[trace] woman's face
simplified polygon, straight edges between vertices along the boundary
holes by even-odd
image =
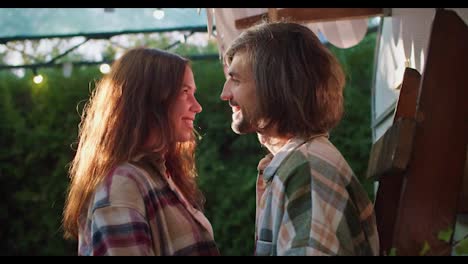
[[[195,97],[196,87],[193,75],[191,68],[187,66],[185,71],[183,83],[182,87],[179,92],[175,101],[169,108],[169,115],[170,121],[174,129],[175,141],[178,142],[184,142],[192,139],[193,135],[193,124],[196,114],[202,112],[202,107],[198,102]]]

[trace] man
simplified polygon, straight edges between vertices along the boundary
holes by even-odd
[[[343,89],[345,81],[344,73],[336,59],[307,27],[293,23],[279,22],[260,24],[245,31],[232,43],[225,56],[227,78],[220,98],[228,102],[232,109],[232,130],[239,134],[258,132],[260,142],[272,153],[260,161],[257,185],[256,245],[255,255],[378,255],[379,246],[373,205],[345,159],[328,139],[328,132],[340,122],[343,111]]]

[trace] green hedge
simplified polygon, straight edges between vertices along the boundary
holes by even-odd
[[[66,188],[68,183],[67,166],[74,154],[71,145],[76,139],[81,110],[100,74],[97,67],[74,68],[72,77],[64,78],[60,69],[41,70],[45,80],[41,85],[33,84],[31,73],[20,79],[6,71],[0,72],[0,196],[3,202],[0,206],[1,238],[0,255],[76,255],[78,243],[64,240],[60,224]],[[193,68],[198,89],[197,96],[204,110],[195,121],[202,135],[197,152],[200,185],[207,198],[206,213],[213,226],[216,239],[223,255],[252,255],[254,243],[255,196],[256,164],[266,151],[260,147],[255,135],[239,136],[233,133],[230,128],[231,110],[219,97],[224,81],[224,76],[219,61],[193,61]],[[346,114],[341,124],[332,132],[331,139],[349,161],[357,175],[364,175],[367,163],[371,140],[370,123],[370,87],[375,37],[375,33],[355,48],[344,50],[333,49],[344,65],[350,78],[345,92]],[[371,184],[365,183],[372,196]]]
[[[88,96],[89,81],[97,76],[97,69],[75,69],[75,74],[69,80],[63,77],[61,71],[49,70],[43,71],[44,81],[40,86],[33,83],[31,74],[27,74],[22,80],[6,72],[1,72],[0,83],[1,102],[0,107],[0,134],[1,145],[0,152],[0,184],[2,200],[6,202],[1,204],[2,240],[1,254],[16,255],[46,255],[69,254],[76,252],[76,243],[65,242],[62,238],[62,232],[60,228],[64,197],[68,179],[66,175],[67,165],[74,155],[70,145],[76,139],[79,115],[76,109],[78,101],[85,100]]]

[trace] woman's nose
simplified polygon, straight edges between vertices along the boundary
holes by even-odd
[[[202,111],[202,107],[199,103],[195,97],[194,96],[194,101],[193,99],[194,103],[192,105],[191,110],[197,113],[200,113]]]

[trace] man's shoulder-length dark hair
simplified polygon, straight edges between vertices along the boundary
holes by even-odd
[[[255,115],[257,124],[260,120],[264,131],[276,124],[277,133],[282,136],[287,135],[306,137],[319,133],[328,132],[340,122],[343,112],[343,90],[345,83],[345,75],[339,63],[335,57],[310,29],[297,23],[282,22],[268,23],[264,22],[248,29],[235,39],[225,54],[227,63],[231,63],[233,58],[237,52],[247,52],[247,57],[250,61],[256,86],[257,100],[257,111]]]

